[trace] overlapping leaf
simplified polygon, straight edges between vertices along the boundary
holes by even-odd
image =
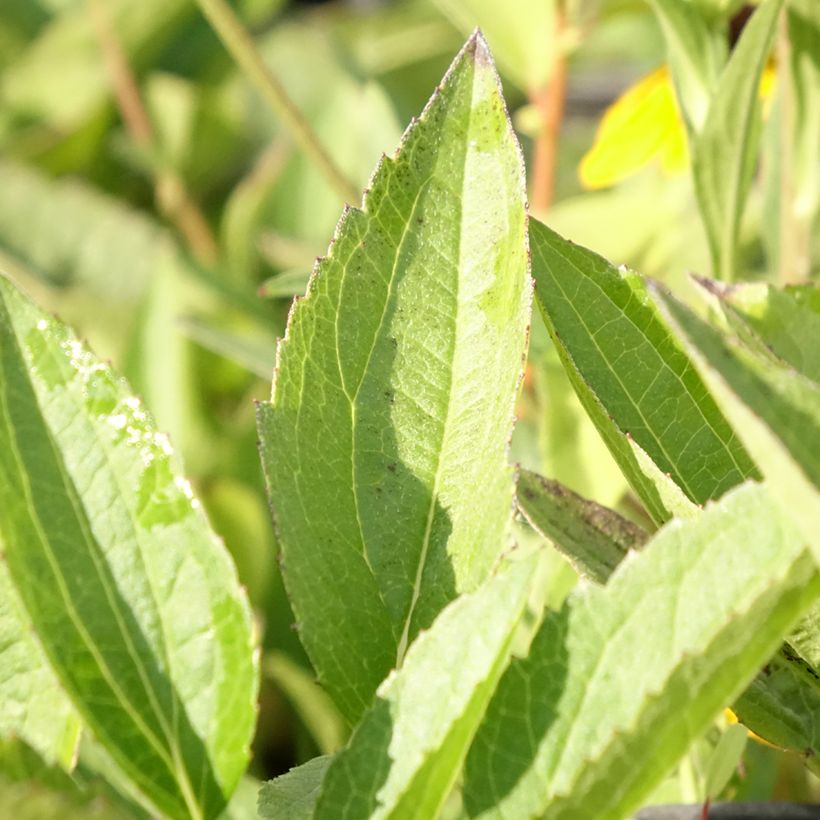
[[[478,587],[503,549],[512,496],[512,477],[505,458],[524,346],[530,297],[526,271],[525,218],[521,160],[486,44],[475,34],[458,57],[418,122],[410,128],[396,157],[382,161],[361,209],[349,210],[340,222],[333,245],[310,281],[307,297],[295,305],[279,355],[272,400],[259,407],[261,453],[282,551],[284,576],[305,646],[323,682],[349,720],[359,718],[385,674],[398,662],[413,639],[458,592]]]
[[[718,496],[755,472],[754,467],[678,342],[650,300],[644,280],[633,272],[616,269],[600,256],[574,245],[534,220],[529,224],[537,303],[578,395],[629,480],[657,522],[671,517],[655,485],[638,462],[629,439],[633,439],[663,473],[667,473],[694,503],[701,504]]]
[[[216,542],[194,496],[172,459],[167,439],[157,432],[137,398],[60,323],[32,306],[6,279],[0,279],[0,539],[11,579],[54,674],[84,720],[126,774],[161,812],[173,817],[216,817],[244,770],[254,719],[255,671],[252,656],[248,606],[224,549]]]
[[[732,325],[741,333],[746,328],[752,331],[781,359],[802,374],[820,383],[820,310],[814,309],[809,299],[801,299],[799,295],[804,288],[781,290],[764,283],[749,283],[727,286],[705,280],[697,280],[709,293],[715,295]],[[813,290],[813,286],[805,286]]]
[[[630,550],[640,548],[649,536],[643,530],[614,511],[581,497],[557,482],[546,479],[530,471],[519,469],[516,490],[517,504],[531,525],[551,541],[583,575],[603,584]]]
[[[695,4],[673,0],[650,0],[661,26],[666,43],[667,55],[683,113],[692,133],[697,132],[706,118],[712,92],[724,54],[725,46],[700,13]]]
[[[277,778],[264,784],[259,792],[258,811],[260,818],[272,820],[312,820],[326,774],[333,760],[331,756],[325,755],[317,757]]]
[[[72,765],[80,730],[80,724],[75,712],[49,666],[32,630],[21,601],[12,583],[2,556],[2,539],[0,536],[0,705],[0,738],[19,737],[48,762],[55,762],[67,769]]]
[[[817,532],[817,516],[820,506],[820,386],[771,355],[745,343],[735,335],[721,334],[662,289],[653,287],[655,299],[675,325],[679,338],[684,340],[703,377],[762,472],[772,482],[772,490],[801,526],[804,536],[820,554],[820,537]]]
[[[461,596],[441,613],[428,632],[421,634],[408,653],[405,664],[379,688],[375,702],[356,729],[347,748],[336,756],[325,777],[315,816],[327,820],[344,817],[374,820],[381,818],[434,818],[459,774],[466,753],[498,681],[509,660],[513,637],[524,612],[534,567],[531,558],[504,569],[474,593]]]
[[[820,577],[799,533],[761,485],[747,483],[711,505],[694,521],[669,523],[638,553],[622,563],[605,587],[588,586],[572,596],[560,613],[548,613],[525,659],[513,661],[501,681],[467,761],[465,792],[467,812],[472,817],[620,818],[637,806],[726,702],[740,693],[820,590]]]

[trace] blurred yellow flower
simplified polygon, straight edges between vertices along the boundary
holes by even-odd
[[[677,102],[673,85],[668,67],[664,65],[650,73],[628,88],[605,112],[599,125],[593,145],[583,157],[579,166],[580,181],[586,189],[599,189],[614,185],[657,159],[663,172],[670,174],[684,171],[688,167],[689,159],[686,130]],[[776,74],[774,65],[770,63],[764,71],[760,85],[760,96],[767,102],[773,97]]]

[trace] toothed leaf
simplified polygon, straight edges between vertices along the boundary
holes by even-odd
[[[548,612],[526,658],[513,661],[501,681],[466,762],[465,803],[470,817],[619,818],[636,809],[725,704],[737,696],[776,649],[785,634],[820,591],[820,577],[798,531],[770,497],[766,486],[748,482],[709,506],[696,520],[670,522],[639,552],[622,562],[605,587],[590,585],[573,594],[560,612]]]
[[[522,162],[485,42],[476,34],[465,46],[418,121],[407,132],[395,158],[383,160],[360,209],[349,210],[341,220],[327,257],[317,265],[305,298],[294,305],[285,339],[280,345],[272,399],[258,408],[261,452],[283,560],[283,574],[303,642],[322,682],[351,723],[363,713],[377,687],[417,635],[456,594],[478,587],[504,548],[512,497],[512,476],[507,464],[507,445],[525,344],[529,297]]]
[[[199,506],[170,453],[170,447],[126,385],[88,351],[64,325],[35,308],[9,281],[0,279],[0,541],[12,583],[52,670],[83,720],[129,778],[160,811],[170,817],[214,817],[220,813],[245,768],[255,716],[256,677],[252,653],[249,608],[224,548],[216,541]]]
[[[513,638],[525,609],[534,567],[532,559],[506,568],[477,591],[463,596],[443,610],[432,626],[413,645],[402,668],[390,676],[378,690],[376,701],[363,718],[346,749],[336,756],[326,776],[315,816],[317,820],[333,820],[341,816],[375,820],[435,817],[458,776],[470,744],[502,672],[508,664]]]

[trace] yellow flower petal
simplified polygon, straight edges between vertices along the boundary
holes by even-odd
[[[606,111],[599,125],[594,144],[583,158],[579,167],[579,174],[582,184],[588,188],[600,188],[610,186],[632,174],[659,156],[665,170],[674,171],[684,168],[688,160],[684,127],[678,110],[673,87],[667,66],[662,66],[627,89]]]

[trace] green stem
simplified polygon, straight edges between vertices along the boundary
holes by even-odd
[[[280,82],[263,61],[250,34],[225,0],[197,0],[199,6],[228,51],[288,130],[300,148],[319,168],[333,188],[348,202],[354,203],[360,200],[360,191],[347,177],[324,148],[310,124],[289,96]]]

